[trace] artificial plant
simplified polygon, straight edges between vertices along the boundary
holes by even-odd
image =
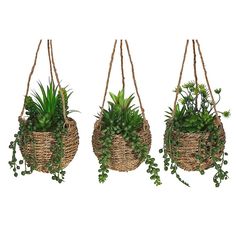
[[[212,165],[215,168],[216,172],[213,178],[216,187],[219,187],[222,181],[228,178],[228,171],[224,171],[223,166],[229,162],[225,159],[228,154],[224,150],[225,139],[222,136],[222,130],[223,128],[219,118],[219,113],[224,117],[230,117],[230,111],[221,112],[216,110],[216,105],[221,101],[221,88],[213,90],[218,97],[215,103],[211,98],[210,93],[204,84],[197,84],[194,82],[189,82],[179,87],[174,91],[178,90],[180,98],[173,109],[169,108],[169,111],[166,111],[166,130],[164,140],[164,148],[159,150],[161,154],[164,151],[163,159],[164,157],[164,169],[166,170],[170,169],[172,174],[173,174],[183,183],[188,186],[190,185],[181,178],[178,172],[178,163],[180,156],[178,149],[181,145],[178,139],[181,133],[197,134],[201,135],[208,134],[207,142],[199,140],[199,149],[202,149],[203,151],[195,153],[195,158],[200,164],[196,169],[202,174],[205,173],[204,168],[201,168],[201,163],[210,158]],[[219,158],[219,153],[222,154]]]
[[[109,171],[108,166],[109,160],[111,157],[111,148],[114,136],[117,135],[121,135],[141,161],[144,161],[148,167],[147,172],[151,174],[150,178],[154,181],[155,186],[161,184],[159,173],[160,170],[155,162],[155,159],[150,156],[148,146],[143,142],[138,133],[142,129],[144,124],[144,120],[142,115],[139,111],[139,108],[134,106],[133,102],[134,96],[133,94],[126,98],[124,88],[116,95],[110,92],[111,101],[108,102],[108,109],[102,109],[101,113],[97,116],[101,121],[101,129],[102,133],[101,140],[102,145],[100,151],[101,155],[99,159],[100,166],[99,171],[99,182],[104,183],[108,176]]]
[[[51,132],[52,135],[55,141],[51,146],[51,150],[52,154],[50,160],[43,169],[52,174],[52,179],[58,181],[60,184],[64,179],[65,171],[61,165],[64,156],[63,137],[67,132],[63,111],[63,106],[65,106],[66,117],[70,112],[68,106],[68,100],[72,92],[68,92],[67,88],[63,88],[59,89],[58,86],[55,86],[53,80],[50,80],[48,86],[44,87],[40,81],[38,83],[41,94],[36,91],[33,91],[32,96],[25,96],[24,105],[26,111],[27,119],[19,118],[19,131],[14,135],[15,139],[10,144],[9,148],[12,148],[12,158],[9,164],[13,171],[16,178],[20,171],[22,175],[31,174],[37,167],[36,155],[24,155],[22,159],[18,160],[16,156],[16,148],[18,144],[20,148],[30,143],[35,143],[32,132]],[[21,165],[23,169],[21,172]]]

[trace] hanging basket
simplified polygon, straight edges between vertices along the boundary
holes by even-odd
[[[217,152],[212,155],[212,149],[218,148],[217,143],[212,141],[212,134],[206,131],[200,132],[182,132],[178,130],[169,129],[172,124],[167,122],[166,130],[164,135],[164,139],[166,152],[173,161],[181,168],[188,171],[203,171],[213,166],[213,162],[212,158],[219,160],[221,160],[222,155],[224,152],[225,142],[226,142],[224,129],[216,108],[216,104],[214,100],[208,79],[206,70],[198,40],[193,40],[194,66],[195,83],[198,84],[198,81],[196,71],[196,64],[195,41],[198,47],[198,51],[200,56],[205,77],[212,101],[214,110],[216,115],[214,121],[215,126],[218,128],[219,136],[220,143],[222,144]],[[182,66],[180,73],[179,81],[177,86],[176,93],[172,115],[172,119],[174,118],[176,110],[177,99],[179,93],[183,70],[187,52],[188,45],[189,41],[187,40]],[[168,137],[173,141],[169,147],[167,143]],[[197,158],[200,156],[202,158]]]
[[[113,170],[122,171],[130,171],[136,169],[142,162],[138,156],[134,153],[132,148],[131,148],[129,143],[125,141],[122,135],[115,135],[112,142],[111,151],[111,156],[109,160],[108,167],[109,168]],[[102,133],[101,129],[101,125],[100,121],[96,121],[92,138],[93,150],[96,155],[99,159],[101,155],[101,149],[102,145],[100,140],[101,140]],[[147,121],[146,121],[142,129],[138,133],[138,134],[141,139],[143,143],[147,145],[149,152],[151,145],[151,135],[149,125]]]
[[[121,134],[119,134],[114,136],[111,147],[111,157],[109,158],[108,167],[113,170],[124,172],[133,170],[137,168],[143,161],[135,154],[130,145],[129,142],[125,141]],[[135,78],[134,69],[127,40],[125,40],[126,45],[132,70],[133,81],[138,98],[143,118],[143,125],[142,129],[138,133],[139,137],[140,137],[144,144],[146,144],[149,152],[151,145],[151,135],[150,128],[148,122],[145,117],[144,111],[139,94]],[[101,118],[95,122],[93,135],[92,136],[92,140],[93,150],[98,159],[100,158],[102,145],[101,140],[102,135],[101,124]],[[107,81],[101,111],[101,115],[103,110],[109,82],[112,65],[117,41],[116,39],[111,57],[111,58]],[[122,79],[123,89],[125,86],[125,82],[123,64],[122,41],[121,39],[120,47],[121,65]]]
[[[29,166],[33,165],[35,170],[42,172],[48,173],[50,172],[47,166],[51,159],[52,155],[52,148],[56,142],[53,136],[52,132],[27,132],[26,136],[22,137],[21,135],[19,138],[19,145],[21,153],[26,162]],[[66,116],[65,107],[65,102],[63,93],[61,92],[62,100],[63,108],[63,113],[65,124],[66,131],[62,138],[63,148],[63,152],[64,156],[60,164],[60,169],[64,169],[71,162],[75,155],[77,151],[79,143],[79,138],[78,131],[76,123],[73,119]],[[53,55],[52,46],[51,40],[48,40],[48,53],[50,65],[51,78],[53,79],[53,70],[55,75],[58,86],[61,91],[61,87],[57,72],[55,66]],[[37,58],[41,43],[41,39],[35,56],[35,60],[30,74],[27,87],[26,96],[28,95],[30,81],[36,64]],[[25,106],[24,104],[20,117],[19,115],[19,122],[27,122],[27,119],[24,119],[23,117]],[[23,140],[29,140],[26,142]],[[55,168],[57,165],[55,163]]]
[[[205,170],[213,166],[213,161],[211,158],[211,149],[217,147],[215,143],[211,142],[210,139],[211,133],[209,132],[187,133],[181,132],[174,130],[170,133],[169,133],[167,128],[165,134],[165,140],[169,134],[170,135],[172,140],[176,140],[176,143],[171,145],[172,150],[168,149],[167,150],[168,155],[176,162],[179,167],[183,169],[188,171]],[[222,143],[225,144],[225,133],[221,122],[218,127],[220,134],[220,139]],[[214,157],[220,160],[220,158],[224,152],[224,144],[221,149],[221,150],[214,154]],[[199,154],[204,159],[200,160],[196,158]],[[178,153],[177,157],[172,153]]]

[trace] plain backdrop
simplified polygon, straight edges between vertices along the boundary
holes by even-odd
[[[75,1],[69,0],[25,1],[0,0],[0,78],[1,82],[0,97],[1,106],[0,159],[0,235],[8,236],[13,235],[58,235],[79,235],[83,236],[94,235],[182,235],[224,235],[231,236],[235,235],[236,192],[235,125],[236,73],[235,68],[236,61],[235,26],[236,19],[234,1],[228,1],[154,0],[123,0]],[[177,84],[186,38],[200,40],[201,46],[212,88],[222,87],[222,100],[217,110],[231,110],[232,117],[223,120],[227,138],[226,150],[229,154],[229,165],[225,167],[229,172],[230,179],[223,182],[220,188],[215,188],[212,181],[214,170],[208,170],[205,175],[180,171],[182,177],[190,183],[191,188],[187,188],[168,172],[164,172],[162,156],[158,152],[163,143],[163,133],[165,129],[164,112],[168,106],[173,106],[174,96],[173,90]],[[82,112],[72,114],[78,125],[80,138],[79,149],[74,159],[66,170],[66,180],[62,185],[52,181],[50,175],[35,172],[29,176],[15,178],[8,165],[12,153],[8,146],[18,128],[17,118],[22,108],[27,79],[32,65],[37,44],[40,38],[44,39],[39,56],[38,64],[32,79],[31,90],[36,88],[38,79],[47,84],[49,73],[46,46],[46,39],[52,39],[56,64],[63,86],[69,85],[74,92],[70,102],[70,109],[78,109]],[[160,173],[163,184],[159,187],[154,186],[147,173],[145,163],[134,171],[128,173],[110,172],[106,183],[98,184],[97,171],[99,167],[97,159],[92,150],[91,139],[95,117],[102,102],[109,61],[114,39],[128,39],[134,63],[137,81],[146,116],[150,124],[153,140],[150,154],[155,157],[161,169]],[[117,92],[121,87],[121,76],[118,52],[116,53],[109,91]],[[189,51],[183,76],[183,81],[193,80],[192,50]],[[127,95],[134,92],[129,61],[124,51],[127,88]],[[204,82],[202,70],[198,63],[199,79]]]

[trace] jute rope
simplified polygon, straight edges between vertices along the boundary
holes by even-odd
[[[48,55],[50,70],[50,73],[51,79],[53,82],[54,85],[54,81],[53,74],[52,65],[51,60],[52,62],[51,57],[50,48],[49,41],[47,41],[47,45]]]
[[[109,66],[108,74],[106,84],[104,95],[102,103],[101,110],[99,117],[100,117],[99,120],[100,122],[102,118],[102,113],[104,109],[105,101],[108,89],[110,78],[111,71],[114,59],[115,49],[116,51],[117,40],[115,40],[115,41],[112,52],[110,61]],[[141,111],[144,121],[146,121],[144,108],[143,108],[140,96],[138,91],[137,82],[136,83],[134,68],[129,47],[127,40],[125,40],[127,50],[132,71],[132,76],[136,93],[138,97],[139,102]],[[125,87],[125,80],[123,64],[123,51],[122,47],[123,43],[121,39],[120,42],[120,51],[121,65],[122,81],[122,85],[124,89]]]
[[[199,42],[198,41],[197,39],[196,42],[198,47],[198,51],[201,59],[201,61],[204,72],[205,77],[207,84],[210,94],[212,100],[213,106],[218,122],[220,122],[220,121],[216,107],[216,105],[213,95],[210,85],[208,78],[206,69],[202,54]]]
[[[196,86],[198,84],[198,80],[196,70],[196,57],[195,46],[195,42],[197,45],[199,54],[201,59],[201,63],[203,68],[206,81],[210,94],[212,101],[213,106],[216,116],[217,121],[220,123],[220,119],[218,115],[218,113],[216,109],[216,104],[213,95],[208,78],[206,69],[202,54],[198,40],[192,40],[193,44],[194,63],[194,73]],[[184,55],[180,72],[176,93],[173,110],[172,115],[172,117],[174,117],[176,110],[176,106],[179,93],[180,85],[181,83],[183,70],[186,58],[187,51],[189,42],[187,39],[185,47]]]
[[[66,124],[68,121],[66,114],[65,103],[64,95],[62,91],[61,85],[59,80],[57,71],[55,65],[54,56],[53,58],[53,53],[52,40],[47,40],[48,53],[50,68],[50,72],[52,81],[54,81],[54,79],[52,69],[53,68],[58,86],[62,97],[63,112],[63,116]],[[37,48],[34,60],[34,62],[29,75],[27,85],[25,96],[25,99],[28,96],[31,79],[34,72],[35,67],[37,62],[38,54],[42,41],[43,40],[40,40]],[[22,119],[24,113],[25,105],[25,100],[24,98],[24,102],[21,113],[20,114],[19,119]]]
[[[61,92],[62,101],[63,115],[65,123],[69,123],[68,120],[66,113],[65,102],[64,93],[63,95],[62,89],[58,75],[55,65],[55,63],[53,53],[52,40],[48,40],[48,45],[50,49],[50,54],[49,58],[51,59],[51,63],[53,67],[54,71],[58,86],[59,86],[60,94]]]
[[[179,92],[181,80],[182,78],[183,71],[186,58],[187,52],[189,41],[188,39],[186,42],[185,48],[184,55],[182,63],[180,72],[179,77],[179,78],[176,90],[176,94],[174,102],[173,110],[172,115],[172,117],[174,117],[176,110],[176,106]]]
[[[107,93],[108,89],[109,82],[110,78],[111,71],[113,63],[115,51],[116,49],[117,40],[115,40],[111,56],[110,63],[109,62],[109,67],[106,83],[105,90],[102,103],[101,110],[99,117],[100,117],[99,120],[103,119],[102,118],[102,113],[104,109],[104,106]]]
[[[192,40],[193,50],[193,58],[194,62],[193,60],[194,74],[196,87],[198,87],[198,79],[196,65],[196,55],[195,44],[195,40]],[[198,92],[195,99],[196,108],[195,106],[196,110],[197,109],[198,101]]]
[[[132,70],[132,76],[135,88],[136,93],[138,97],[139,102],[141,111],[143,116],[144,121],[146,121],[144,108],[143,108],[140,96],[138,90],[137,84],[135,76],[133,61],[132,60],[130,51],[129,47],[128,42],[129,41],[125,40],[127,50],[131,66]]]
[[[34,62],[29,75],[27,85],[25,96],[25,97],[26,98],[28,94],[29,90],[30,82],[35,68],[37,61],[38,54],[42,41],[43,40],[40,40],[37,48],[34,60]],[[19,119],[21,119],[23,115],[25,107],[25,100],[24,98],[24,101],[22,109],[20,114]]]
[[[124,72],[123,57],[123,46],[122,48],[123,43],[121,39],[120,41],[120,52],[121,66],[122,80],[122,86],[124,90],[125,88],[125,79]]]

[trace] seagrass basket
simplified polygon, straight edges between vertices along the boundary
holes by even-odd
[[[28,132],[25,136],[20,137],[19,145],[22,155],[26,162],[30,166],[34,166],[35,170],[42,172],[48,173],[49,171],[47,165],[51,159],[52,155],[52,148],[56,143],[54,138],[52,132]],[[63,154],[62,161],[60,164],[60,169],[64,169],[71,162],[75,155],[77,151],[79,143],[79,138],[77,126],[75,121],[71,118],[67,117],[65,105],[65,100],[60,83],[54,61],[52,44],[52,40],[47,40],[49,62],[50,66],[50,70],[51,78],[54,82],[55,77],[61,94],[63,111],[64,124],[66,131],[62,138],[63,146]],[[34,63],[29,76],[27,86],[25,98],[28,95],[31,78],[33,74],[42,40],[40,40],[37,49],[35,56]],[[19,117],[19,122],[27,122],[27,119],[24,119],[23,116],[25,108],[25,102]],[[57,167],[58,163],[55,163],[55,167]]]
[[[218,127],[219,135],[220,147],[217,147],[218,144],[212,141],[211,134],[210,132],[206,132],[186,133],[179,131],[173,130],[169,134],[168,127],[168,122],[164,136],[165,148],[167,153],[178,166],[183,169],[189,171],[201,170],[205,170],[213,166],[213,158],[220,159],[224,151],[225,143],[225,134],[224,129],[216,108],[216,104],[212,93],[206,70],[205,65],[200,47],[198,40],[192,40],[193,46],[194,64],[193,62],[194,69],[195,83],[197,86],[198,82],[196,63],[196,58],[195,43],[197,44],[198,52],[200,57],[203,70],[207,86],[210,94],[213,107],[215,113],[215,117],[214,124]],[[172,115],[172,119],[174,117],[176,109],[177,100],[179,93],[183,70],[186,57],[189,40],[187,40],[181,69],[177,86],[176,93]],[[172,141],[172,145],[168,145],[166,140],[168,135],[170,135]],[[220,149],[213,155],[211,150],[216,148]]]
[[[201,170],[205,170],[213,166],[213,162],[211,152],[211,148],[217,148],[215,143],[210,140],[210,133],[208,132],[186,133],[173,130],[171,134],[168,134],[166,130],[165,135],[165,140],[167,137],[167,135],[171,135],[171,139],[175,141],[167,151],[168,155],[172,158],[179,167],[185,170],[190,171]],[[214,154],[214,158],[220,159],[222,155],[224,150],[225,140],[225,133],[221,122],[218,126],[220,138],[220,142],[222,142],[222,146],[218,152]],[[197,157],[199,156],[203,158],[200,161]]]
[[[36,170],[42,172],[49,173],[47,165],[51,158],[52,154],[52,147],[55,143],[55,140],[51,132],[31,132],[26,138],[31,141],[25,144],[24,142],[20,142],[20,149],[23,157],[32,157],[34,162],[35,163],[31,163],[28,158],[26,158],[27,164],[31,165],[34,164]],[[72,118],[68,118],[67,131],[63,138],[63,147],[64,155],[61,164],[61,166],[63,169],[67,167],[74,157],[77,151],[79,143],[79,138],[76,123]]]
[[[111,156],[109,159],[108,168],[122,172],[126,171],[130,171],[135,169],[143,162],[134,152],[129,142],[125,141],[121,134],[119,134],[114,136],[112,143],[111,150]],[[98,159],[101,157],[102,152],[102,148],[101,139],[102,133],[101,126],[102,114],[104,107],[106,97],[108,88],[111,70],[117,42],[117,40],[115,40],[110,62],[109,67],[108,74],[105,91],[101,108],[100,119],[95,122],[93,135],[92,136],[92,140],[93,150]],[[151,134],[149,125],[145,117],[145,113],[142,104],[138,90],[134,72],[134,68],[127,40],[125,40],[127,50],[132,71],[132,76],[135,89],[138,98],[143,119],[143,125],[142,129],[138,133],[138,134],[144,144],[146,144],[149,152],[151,145]],[[121,67],[123,90],[125,87],[125,81],[123,63],[123,57],[122,44],[123,40],[120,40],[120,51]]]
[[[142,162],[139,157],[135,154],[132,148],[129,143],[125,141],[121,134],[115,135],[112,142],[111,151],[111,156],[109,159],[108,168],[119,171],[123,172],[126,171],[130,171],[136,169]],[[94,130],[92,138],[93,150],[96,155],[99,159],[101,155],[101,146],[102,148],[101,139],[102,132],[101,129],[101,125],[99,121],[96,121],[94,126]],[[147,121],[146,121],[143,127],[138,133],[138,134],[141,139],[143,143],[147,145],[149,152],[151,145],[151,135],[149,125]]]

